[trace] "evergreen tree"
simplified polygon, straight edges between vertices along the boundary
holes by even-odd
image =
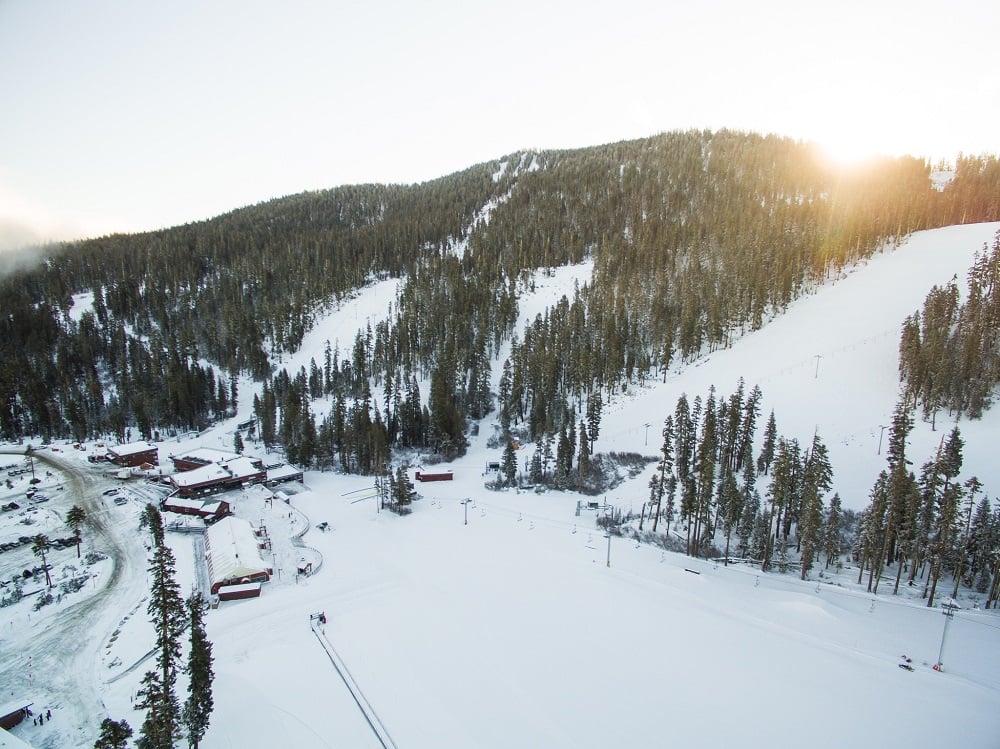
[[[777,437],[775,415],[772,409],[765,429],[764,438],[761,452],[757,461],[757,467],[758,473],[767,474],[774,459],[776,442]]]
[[[395,493],[395,501],[398,506],[406,506],[411,503],[414,487],[413,483],[409,479],[408,473],[404,467],[401,465],[396,468],[395,480],[393,483],[393,489]]]
[[[761,560],[762,565],[762,569],[766,569],[765,565],[769,547],[770,539],[770,525],[767,514],[762,512],[756,512],[753,516],[753,528],[750,540],[749,550],[751,557],[755,560]]]
[[[126,720],[116,721],[106,717],[101,723],[99,736],[94,745],[94,749],[127,749],[128,739],[132,737],[133,732]]]
[[[556,457],[556,473],[558,481],[557,485],[562,485],[566,476],[568,476],[572,468],[572,458],[573,446],[568,437],[566,432],[565,427],[561,427],[558,439]]]
[[[913,427],[913,420],[905,404],[901,399],[896,405],[893,416],[887,451],[887,459],[890,473],[897,463],[905,462],[905,456],[906,442]]]
[[[767,571],[770,563],[771,551],[778,536],[787,539],[787,532],[782,534],[782,517],[788,518],[793,514],[798,503],[799,448],[797,441],[779,438],[773,462],[774,471],[767,494],[770,501],[770,512],[765,515],[769,530],[762,561],[762,570]],[[781,549],[786,545],[782,542]]]
[[[140,516],[140,529],[146,528],[150,532],[154,547],[162,546],[164,539],[164,529],[161,514],[152,503],[147,503],[144,508]]]
[[[183,707],[181,719],[187,733],[189,746],[193,749],[197,749],[207,730],[214,704],[212,692],[212,684],[214,679],[212,645],[206,634],[204,624],[205,601],[200,593],[194,593],[186,602],[190,624],[190,648],[186,670],[188,677],[188,697]]]
[[[742,556],[759,559],[761,555],[752,553],[751,549],[755,528],[760,516],[761,497],[759,493],[750,483],[749,487],[745,481],[741,492],[743,496],[743,509],[739,520],[738,534],[740,538],[740,552]],[[746,462],[745,471],[754,472],[753,460]]]
[[[530,462],[529,475],[532,483],[541,483],[544,478],[542,463],[541,454],[537,448],[533,453]]]
[[[740,430],[736,445],[736,451],[733,466],[734,471],[738,471],[745,465],[753,465],[752,451],[756,430],[757,421],[759,414],[762,392],[759,386],[755,385],[744,405],[744,410],[740,425]]]
[[[44,534],[38,534],[32,538],[32,551],[34,555],[40,557],[45,574],[47,587],[52,589],[52,582],[46,558],[46,553],[51,547],[50,539]]]
[[[173,749],[174,742],[182,736],[176,719],[180,709],[172,688],[165,687],[155,671],[147,671],[142,680],[136,694],[137,698],[133,707],[137,710],[145,710],[145,717],[140,729],[136,744],[137,749]]]
[[[732,471],[727,469],[724,472],[718,488],[718,502],[723,520],[723,528],[726,538],[726,544],[724,554],[724,565],[728,566],[730,542],[732,534],[741,516],[743,508],[743,497]]]
[[[977,505],[971,524],[969,549],[971,561],[970,566],[970,577],[977,592],[981,594],[986,593],[989,582],[990,566],[991,557],[1000,550],[1000,529],[994,522],[991,504],[988,498],[984,496]]]
[[[187,620],[180,588],[175,579],[175,561],[171,550],[163,541],[161,520],[158,536],[154,531],[157,542],[153,550],[149,568],[151,587],[147,609],[153,625],[157,670],[148,672],[143,682],[143,698],[135,709],[146,709],[146,718],[140,730],[139,749],[165,749],[181,736],[180,708],[175,693],[175,684],[181,654],[180,637]],[[157,527],[153,517],[160,518],[153,505],[147,505],[150,527]]]
[[[803,469],[802,495],[798,535],[802,560],[801,576],[803,580],[813,564],[814,558],[822,547],[823,535],[823,498],[832,486],[833,471],[829,460],[827,447],[816,433]]]
[[[590,446],[592,443],[588,436],[587,425],[581,421],[579,433],[579,449],[577,461],[578,485],[585,479],[590,469]]]
[[[596,391],[587,399],[587,433],[589,437],[589,447],[588,454],[593,454],[593,443],[598,439],[603,406],[600,391]]]
[[[517,457],[512,440],[508,440],[504,450],[502,462],[502,469],[506,486],[516,486],[517,461]]]
[[[979,478],[974,475],[963,484],[964,494],[967,499],[966,506],[966,518],[962,535],[957,541],[954,555],[956,559],[954,575],[954,587],[951,595],[953,599],[957,597],[963,574],[969,563],[968,557],[971,545],[972,516],[977,493],[983,488]]]
[[[511,367],[511,359],[505,359],[499,385],[498,401],[499,407],[499,419],[502,435],[506,438],[509,434],[513,408],[511,401],[512,384]]]
[[[651,480],[651,502],[655,500],[656,510],[653,525],[653,533],[657,530],[658,521],[662,511],[662,502],[664,495],[668,495],[668,527],[673,514],[673,497],[676,481],[673,474],[674,456],[674,429],[672,416],[668,415],[664,422],[664,426],[661,432],[663,439],[660,449],[661,457],[657,467],[659,472]]]
[[[67,526],[72,530],[76,541],[77,550],[79,559],[81,555],[80,549],[81,537],[81,530],[87,519],[86,511],[81,507],[77,505],[73,505],[67,512],[65,521]]]
[[[553,443],[555,439],[554,431],[547,426],[542,441],[542,459],[541,457],[543,475],[548,474],[549,466],[553,464],[555,457],[553,453]]]
[[[454,359],[449,351],[432,372],[429,397],[430,431],[433,447],[448,459],[464,454],[467,446],[465,438],[466,423],[464,414],[457,404]]]
[[[692,526],[692,520],[696,507],[696,490],[697,486],[694,476],[695,449],[697,442],[697,425],[685,394],[681,394],[677,402],[674,414],[674,461],[677,477],[681,492],[680,514],[688,526],[688,535],[687,548],[690,548],[690,533]]]
[[[712,503],[715,488],[718,446],[718,426],[714,390],[712,386],[705,405],[701,433],[696,454],[695,474],[697,487],[694,531],[689,538],[688,554],[700,555],[703,541],[710,539],[715,530],[711,527]]]
[[[962,451],[964,445],[958,427],[954,427],[944,444],[935,463],[935,471],[941,478],[940,489],[936,497],[936,517],[930,549],[932,559],[928,583],[925,589],[928,599],[927,606],[932,608],[938,580],[946,560],[953,551],[957,540],[957,525],[963,488],[955,479],[960,471],[963,462]]]
[[[843,522],[842,504],[838,492],[831,497],[824,524],[824,532],[823,549],[826,559],[825,567],[829,568],[831,562],[839,558],[841,551],[841,538]]]
[[[277,442],[277,402],[273,390],[265,380],[260,401],[260,410],[257,415],[260,423],[260,437],[264,444],[266,450],[270,450]]]

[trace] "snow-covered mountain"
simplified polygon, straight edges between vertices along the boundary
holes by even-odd
[[[215,709],[203,749],[301,745],[324,747],[654,747],[666,745],[780,747],[923,746],[946,741],[962,747],[995,747],[1000,717],[1000,623],[995,610],[979,611],[967,595],[953,620],[925,607],[917,591],[872,596],[854,584],[858,569],[815,571],[807,581],[742,565],[726,566],[603,534],[575,494],[485,490],[484,466],[500,454],[486,445],[493,428],[487,419],[463,459],[451,465],[454,481],[417,485],[422,496],[406,518],[380,511],[365,492],[372,478],[311,472],[287,505],[251,491],[234,497],[236,513],[286,538],[305,529],[301,544],[274,554],[276,575],[258,600],[223,603],[206,617],[215,655]],[[885,458],[878,445],[898,396],[897,350],[901,322],[919,308],[932,285],[963,277],[975,252],[992,239],[1000,224],[978,224],[920,233],[793,303],[785,314],[722,350],[607,402],[596,450],[656,454],[660,427],[681,393],[705,396],[710,385],[727,395],[740,379],[763,390],[762,415],[775,411],[779,433],[806,443],[817,430],[830,449],[835,488],[849,508],[861,509]],[[47,728],[21,724],[14,733],[38,747],[89,747],[105,715],[139,726],[143,716],[130,709],[151,641],[141,596],[145,551],[135,533],[141,495],[132,489],[130,504],[107,506],[108,525],[130,554],[125,583],[89,632],[93,669],[82,656],[72,661],[79,699],[52,667],[32,673],[33,700],[54,710]],[[397,281],[372,285],[321,321],[285,365],[291,370],[321,357],[326,339],[343,343],[386,312]],[[25,662],[39,633],[64,624],[75,600],[69,595],[62,603],[32,613],[26,603],[0,610],[4,657]],[[991,498],[1000,492],[1000,471],[992,457],[1000,416],[991,411],[981,420],[959,424],[966,444],[962,478],[977,474]],[[590,276],[589,264],[537,276],[534,292],[520,300],[523,322]],[[197,446],[230,448],[233,424],[249,414],[253,386],[241,383],[241,415],[195,440],[161,444],[161,457]],[[192,536],[169,534],[184,591],[196,584],[203,551]],[[916,464],[932,456],[950,424],[939,416],[936,431],[918,420],[907,453]],[[637,510],[646,497],[649,469],[605,497],[607,504]],[[294,574],[298,553],[322,562],[309,578]],[[83,462],[80,450],[52,459]],[[93,691],[103,704],[99,714],[86,696]]]

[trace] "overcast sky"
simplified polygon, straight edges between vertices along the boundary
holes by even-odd
[[[521,149],[581,147],[685,128],[731,128],[775,133],[828,144],[838,153],[884,152],[952,159],[957,153],[1000,153],[1000,4],[994,0],[840,0],[832,2],[718,0],[585,2],[440,0],[388,2],[206,0],[141,3],[118,0],[0,0],[0,247],[28,239],[146,230],[206,218],[236,207],[295,192],[361,182],[421,182]]]

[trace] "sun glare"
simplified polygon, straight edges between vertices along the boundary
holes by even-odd
[[[824,139],[820,144],[821,149],[826,158],[833,164],[843,167],[856,167],[868,162],[880,155],[879,150],[869,141],[859,137],[852,137],[852,133],[844,133],[836,137]]]

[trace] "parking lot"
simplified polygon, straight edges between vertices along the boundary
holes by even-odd
[[[65,578],[81,574],[82,563],[77,560],[77,541],[72,530],[66,526],[64,518],[66,511],[71,504],[68,498],[63,502],[52,501],[65,493],[63,477],[48,470],[40,463],[23,459],[0,467],[2,482],[0,486],[0,602],[13,600],[16,587],[24,597],[41,593],[47,586],[41,556],[35,554],[32,547],[35,537],[45,534],[50,544],[44,555],[54,587]]]

